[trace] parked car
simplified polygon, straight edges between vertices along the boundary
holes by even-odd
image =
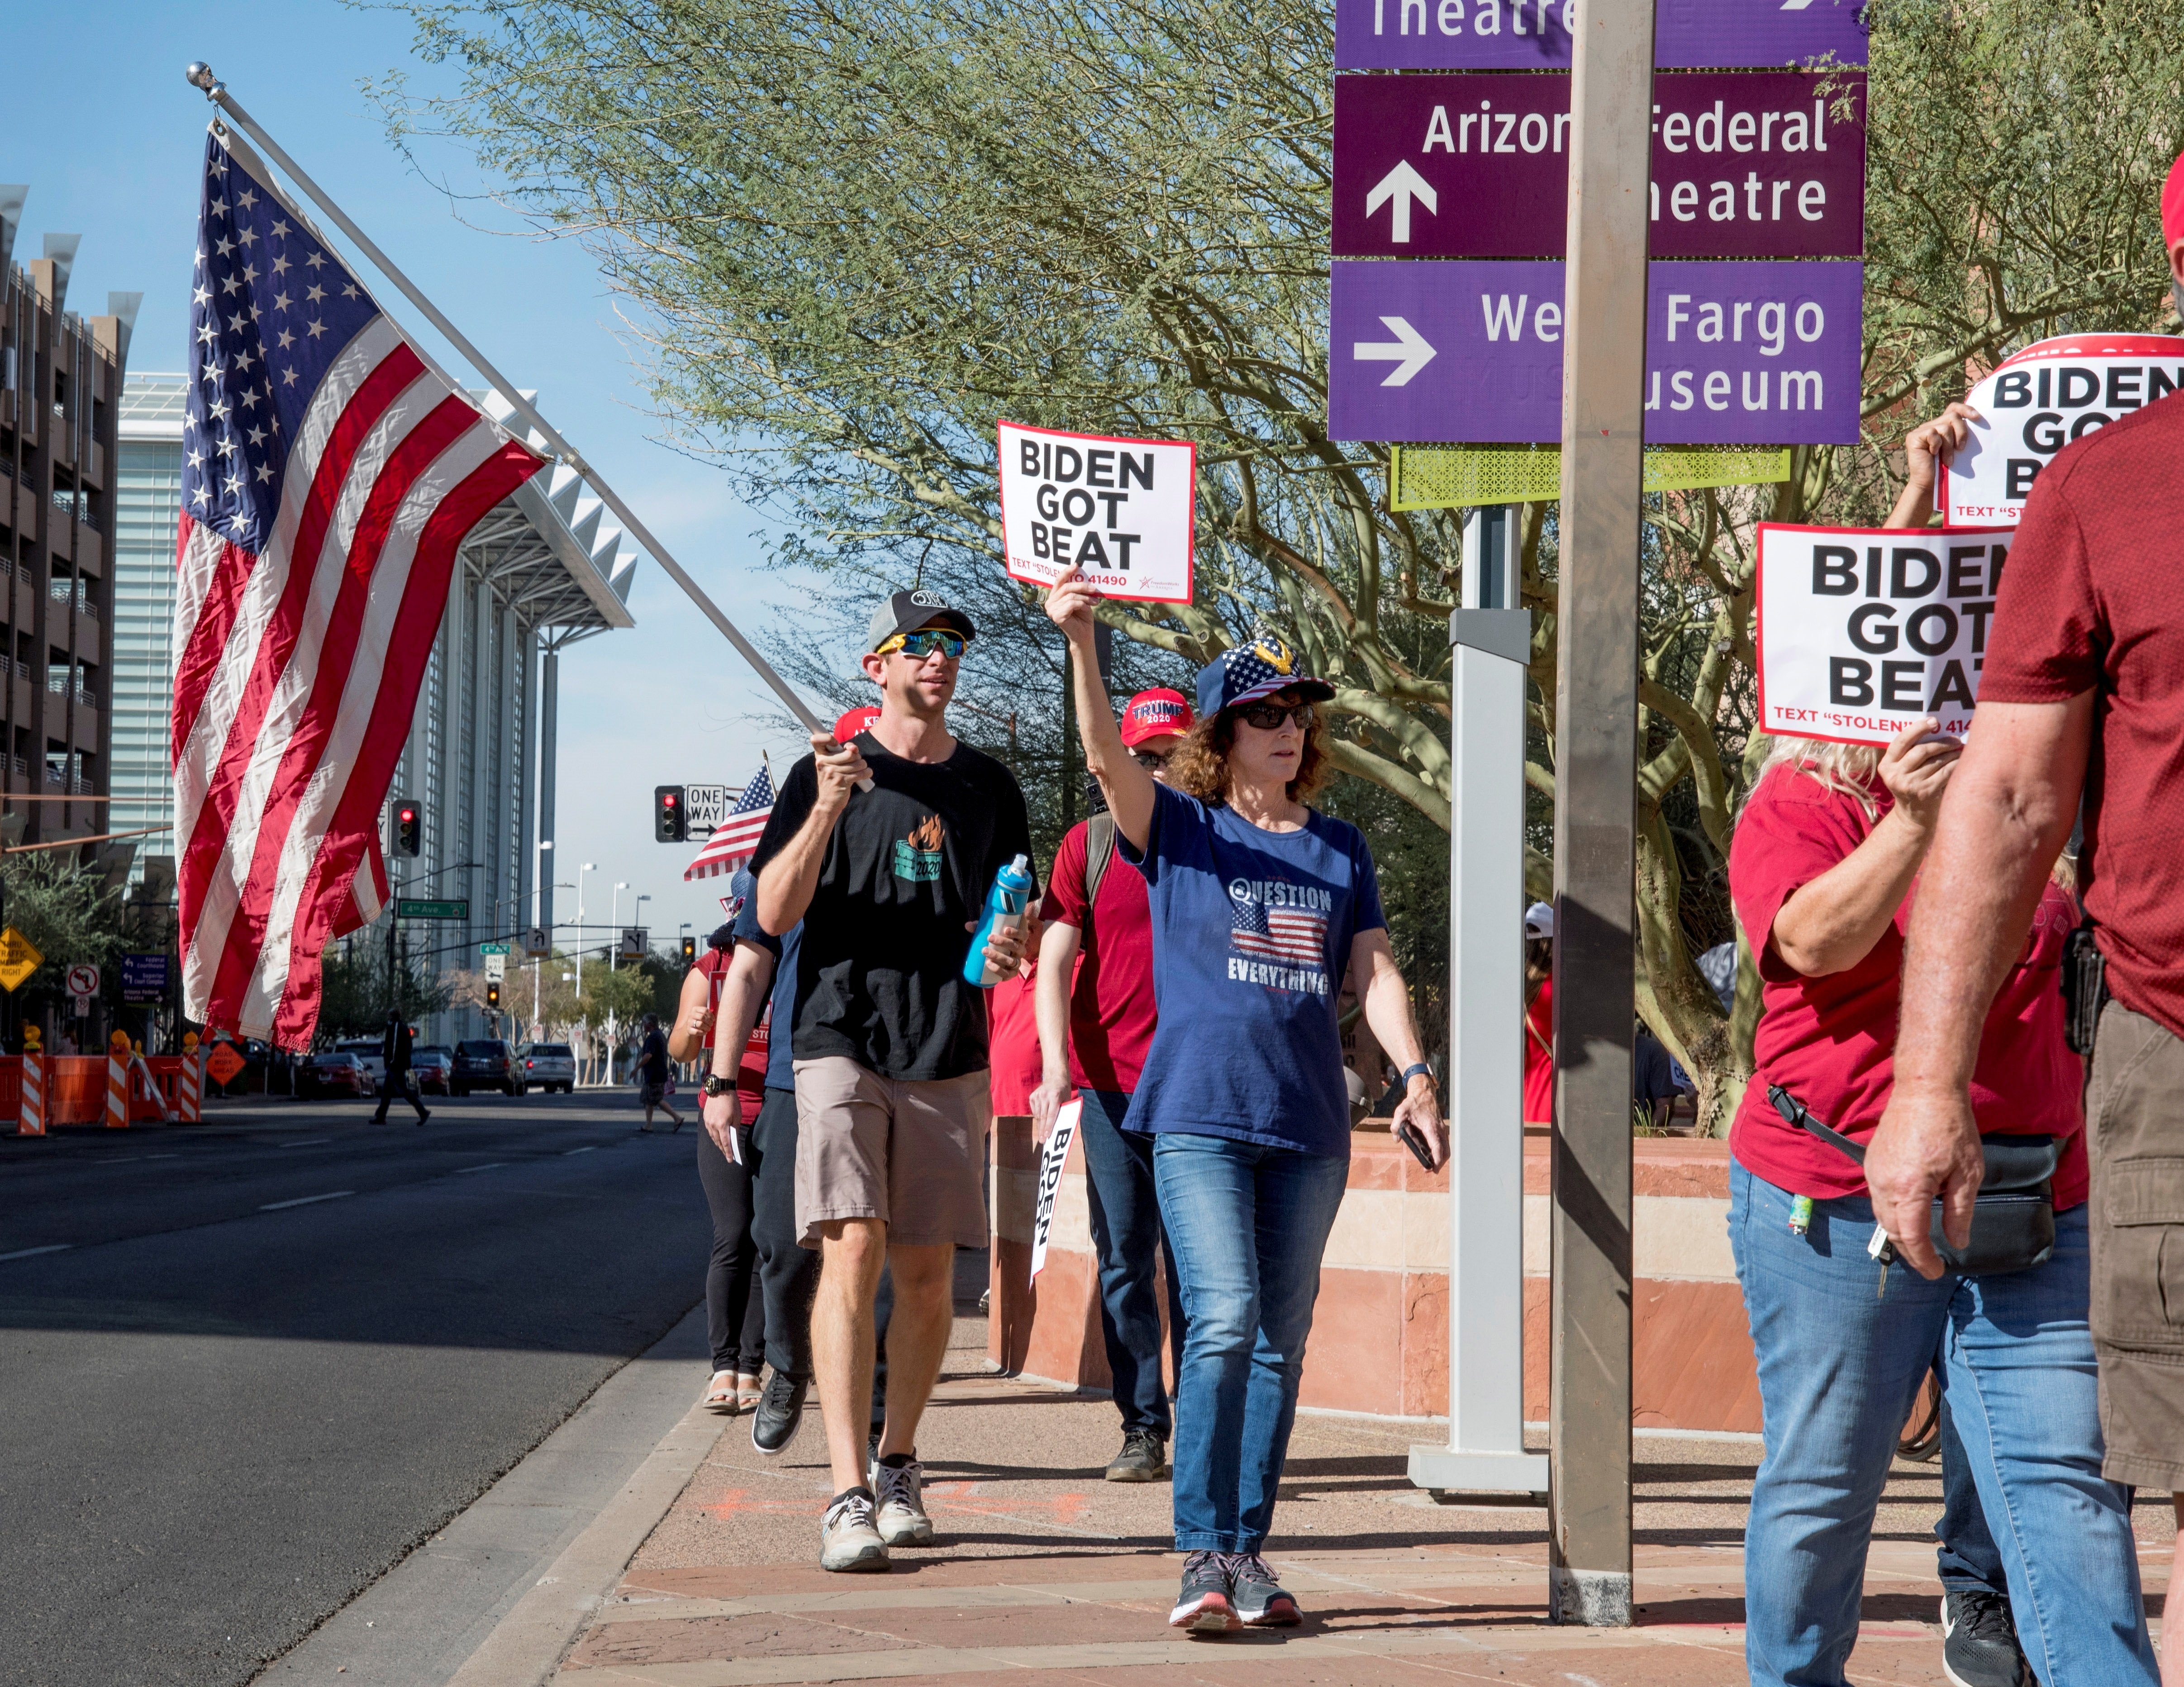
[[[442,1045],[426,1045],[413,1049],[412,1066],[415,1084],[421,1093],[447,1094],[450,1093],[454,1061],[452,1051]]]
[[[376,1089],[384,1077],[385,1071],[381,1038],[374,1037],[343,1039],[333,1045],[333,1052],[351,1054],[356,1056],[365,1066]]]
[[[376,1086],[360,1059],[352,1053],[336,1050],[315,1055],[298,1071],[298,1097],[331,1097],[370,1098],[376,1094]]]
[[[465,1039],[456,1044],[450,1080],[451,1094],[460,1098],[476,1088],[497,1088],[511,1098],[524,1094],[526,1088],[521,1067],[508,1042],[499,1039]]]
[[[547,1093],[572,1094],[576,1073],[576,1063],[572,1050],[566,1044],[538,1043],[526,1045],[518,1052],[526,1084],[538,1086]]]

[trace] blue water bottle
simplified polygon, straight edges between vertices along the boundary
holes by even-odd
[[[974,933],[962,972],[965,981],[983,988],[1000,983],[1002,976],[986,966],[985,948],[994,933],[1016,929],[1022,922],[1033,882],[1027,855],[1019,854],[998,873],[986,901],[985,912]]]

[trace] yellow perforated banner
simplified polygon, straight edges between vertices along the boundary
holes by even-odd
[[[1553,446],[1397,446],[1391,448],[1390,509],[1399,511],[1548,500],[1559,497],[1560,448]],[[1745,447],[1649,447],[1645,450],[1643,489],[1649,493],[1779,482],[1789,478],[1788,448]]]

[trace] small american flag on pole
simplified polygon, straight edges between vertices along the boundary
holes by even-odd
[[[769,820],[775,797],[769,771],[763,764],[758,774],[746,785],[724,821],[686,870],[686,881],[734,873],[749,864]]]
[[[171,721],[185,1013],[216,1027],[308,1049],[318,1018],[326,941],[376,911],[386,882],[376,846],[382,804],[409,731],[460,543],[481,517],[543,465],[543,459],[500,431],[425,359],[363,288],[238,137],[215,123],[207,142],[194,277],[174,644],[177,655]]]
[[[1327,916],[1281,905],[1271,908],[1256,897],[1232,898],[1232,944],[1240,952],[1263,960],[1282,961],[1298,966],[1323,967],[1326,964]]]

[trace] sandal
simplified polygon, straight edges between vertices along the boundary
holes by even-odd
[[[740,1380],[732,1371],[719,1371],[713,1374],[703,1403],[707,1410],[723,1415],[735,1415],[742,1407],[738,1384]]]
[[[761,1378],[755,1374],[736,1373],[734,1379],[736,1409],[738,1413],[755,1411],[762,1395]]]

